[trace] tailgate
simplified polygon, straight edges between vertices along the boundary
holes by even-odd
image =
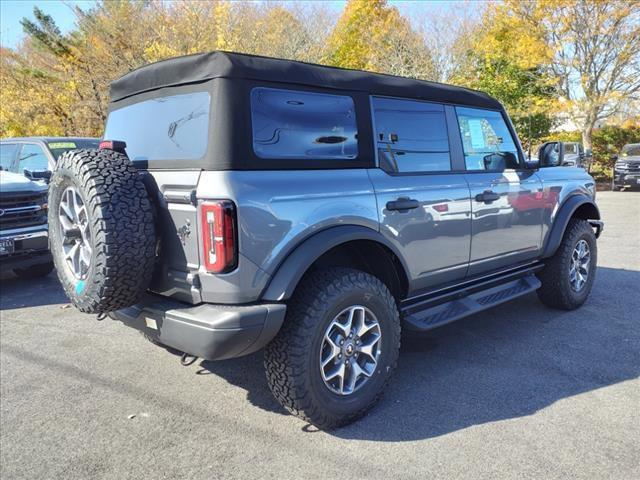
[[[199,236],[197,230],[197,208],[192,201],[201,171],[162,171],[146,171],[145,180],[146,187],[154,192],[158,215],[156,223],[159,240],[159,264],[151,285],[150,290],[184,302],[197,303],[201,301],[199,289],[193,288],[197,278],[197,271],[200,265],[199,254]]]

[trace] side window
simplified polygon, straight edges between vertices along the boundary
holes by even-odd
[[[291,90],[257,87],[251,91],[251,107],[254,151],[258,157],[266,159],[311,159],[344,160],[355,159],[358,154],[356,117],[353,99],[349,96]]]
[[[514,141],[501,113],[496,111],[457,107],[456,110],[463,146],[466,168],[471,171],[487,170],[496,171],[519,168],[518,152]]]
[[[6,171],[12,169],[13,163],[17,153],[19,146],[18,144],[0,143],[0,165],[1,169]]]
[[[48,160],[43,150],[40,146],[33,144],[23,144],[18,161],[18,173],[22,173],[26,169],[33,171],[41,171],[48,170]]]
[[[450,171],[451,167],[446,119],[443,105],[425,102],[377,97],[373,97],[372,104],[375,128],[375,135],[381,168],[387,171],[398,172],[425,172]]]

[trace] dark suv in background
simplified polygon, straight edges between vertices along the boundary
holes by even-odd
[[[596,274],[597,238],[603,226],[595,200],[595,182],[583,168],[563,166],[563,150],[556,141],[542,145],[536,162],[527,161],[504,106],[487,94],[462,88],[392,76],[224,52],[179,57],[140,68],[113,82],[104,139],[98,150],[76,150],[62,155],[52,176],[50,194],[51,247],[61,284],[75,306],[85,312],[107,315],[143,332],[151,341],[183,351],[185,364],[196,356],[211,360],[239,357],[263,348],[269,388],[287,410],[324,429],[343,425],[363,415],[380,397],[398,361],[401,330],[426,331],[534,291],[547,306],[573,310],[586,302]]]
[[[628,144],[623,147],[619,155],[614,155],[613,158],[615,160],[613,180],[612,185],[612,189],[617,191],[625,187],[640,187],[640,143]]]

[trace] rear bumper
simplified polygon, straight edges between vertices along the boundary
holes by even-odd
[[[14,243],[14,252],[7,255],[0,255],[0,271],[6,271],[14,269],[20,269],[51,262],[52,258],[48,248],[48,234],[46,230],[30,232],[25,233],[19,232],[0,232],[0,239],[12,239]]]
[[[111,313],[111,317],[147,334],[167,346],[207,360],[219,360],[237,357],[252,353],[262,348],[274,338],[283,323],[286,310],[285,304],[261,304],[236,306],[205,304],[194,306],[149,294],[140,304]]]

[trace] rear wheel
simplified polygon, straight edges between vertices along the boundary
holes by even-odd
[[[63,154],[58,161],[50,184],[49,203],[49,234],[52,256],[62,285],[71,302],[81,311],[89,313],[106,313],[135,304],[149,285],[155,261],[155,231],[152,206],[141,177],[125,155],[109,150],[75,150]]]
[[[395,300],[385,285],[376,277],[356,270],[341,268],[333,268],[312,273],[303,281],[288,305],[287,317],[281,331],[265,350],[265,365],[270,388],[274,395],[287,410],[322,429],[331,429],[350,423],[365,414],[379,399],[389,380],[397,362],[400,343],[400,322]]]
[[[572,310],[577,308],[585,302],[592,288],[595,277],[597,260],[597,245],[595,235],[591,226],[586,220],[572,219],[567,227],[561,244],[554,256],[549,259],[543,271],[538,275],[542,285],[538,292],[538,296],[543,303],[551,307],[567,310]]]

